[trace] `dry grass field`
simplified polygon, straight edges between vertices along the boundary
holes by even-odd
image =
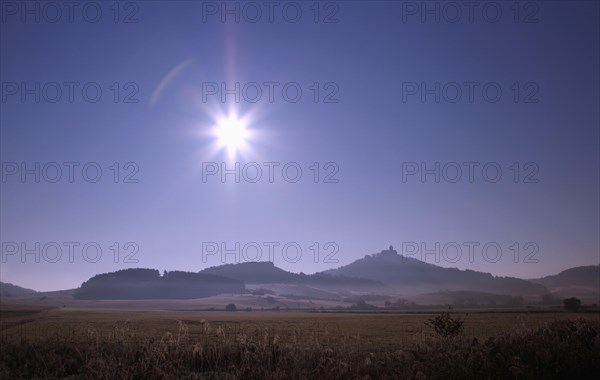
[[[83,378],[349,378],[437,378],[446,377],[476,378],[484,375],[490,378],[563,378],[574,374],[583,377],[598,374],[600,359],[600,323],[598,313],[571,314],[556,312],[498,312],[452,313],[465,319],[464,333],[459,338],[445,339],[436,336],[425,322],[440,313],[364,313],[244,311],[155,311],[108,309],[46,308],[22,305],[2,305],[0,316],[0,337],[1,341],[0,378],[62,377]]]
[[[190,342],[222,339],[219,334],[232,337],[242,334],[256,337],[267,333],[275,336],[282,344],[310,344],[316,341],[335,346],[342,344],[354,349],[374,350],[407,347],[434,333],[424,323],[439,313],[382,313],[334,312],[238,311],[234,312],[216,311],[162,311],[148,310],[45,308],[23,305],[3,305],[0,315],[0,330],[2,339],[28,339],[52,336],[92,336],[107,337],[118,331],[125,333],[131,339],[155,338],[160,339],[169,334],[178,334],[182,325]],[[576,318],[599,319],[599,314],[573,314],[562,312],[455,312],[456,316],[465,318],[465,337],[483,339],[524,329],[540,327],[545,323],[563,319]]]

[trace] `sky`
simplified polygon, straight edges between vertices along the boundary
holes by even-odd
[[[0,195],[1,281],[39,290],[73,289],[95,274],[135,267],[192,271],[226,263],[267,260],[288,271],[310,273],[335,268],[393,245],[399,253],[442,266],[476,270],[503,276],[534,278],[600,262],[599,3],[588,1],[508,2],[416,2],[368,1],[226,2],[156,1],[51,3],[2,1],[0,11],[1,140]]]

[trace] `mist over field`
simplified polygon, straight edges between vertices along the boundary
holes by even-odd
[[[1,0],[0,11],[0,378],[394,379],[398,378],[527,379],[598,378],[600,369],[600,4],[589,1],[234,1],[73,1]]]

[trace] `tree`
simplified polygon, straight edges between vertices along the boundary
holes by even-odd
[[[546,293],[541,295],[541,303],[545,305],[555,304],[557,300],[555,296],[553,294],[549,293]]]
[[[225,310],[228,311],[236,311],[237,309],[235,304],[231,303],[231,304],[226,305]]]
[[[523,305],[523,301],[524,301],[522,296],[511,296],[507,301],[507,305],[512,306],[519,306]]]
[[[460,297],[458,297],[453,300],[453,305],[458,307],[463,306],[464,306],[465,302],[464,298]]]
[[[401,298],[400,297],[397,301],[397,306],[400,308],[407,308],[409,304],[409,301],[405,299]]]
[[[571,298],[565,299],[563,301],[564,307],[567,311],[572,312],[577,312],[581,310],[581,302],[578,298],[572,297]]]
[[[445,338],[459,335],[463,333],[464,329],[464,323],[465,319],[455,318],[452,317],[449,312],[443,312],[436,317],[425,322],[426,325],[431,328],[439,335]]]

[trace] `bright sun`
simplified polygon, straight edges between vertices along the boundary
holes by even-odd
[[[231,116],[229,117],[218,121],[215,130],[216,137],[218,138],[219,145],[226,148],[230,153],[234,153],[238,150],[244,147],[245,144],[248,137],[248,131],[246,127],[246,123],[236,117]]]

